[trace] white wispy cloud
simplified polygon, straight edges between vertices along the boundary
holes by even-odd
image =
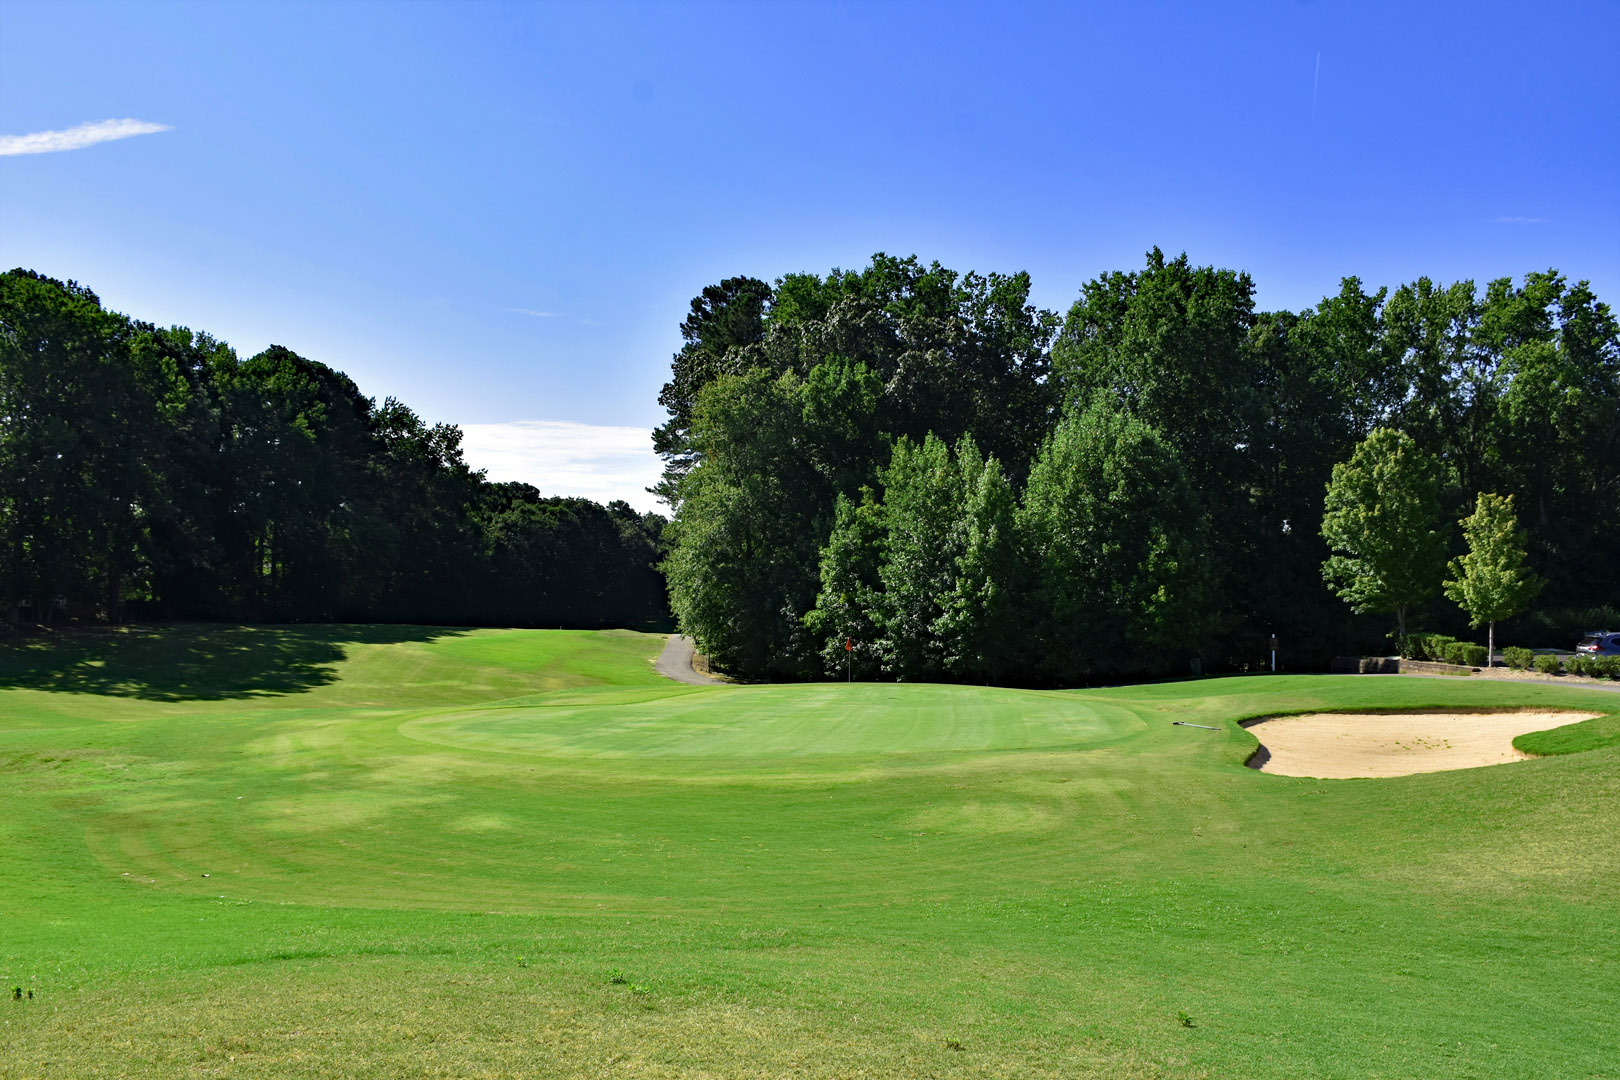
[[[549,420],[520,420],[511,422],[461,425],[464,457],[470,467],[486,470],[490,481],[520,481],[532,484],[546,496],[583,496],[603,503],[621,498],[640,511],[669,511],[644,489],[656,483],[662,474],[662,462],[652,450],[650,429]]]
[[[170,125],[132,119],[110,119],[102,121],[87,123],[67,129],[18,135],[0,135],[0,156],[47,153],[79,149],[104,142],[171,130]]]
[[[1538,224],[1549,223],[1550,219],[1541,217],[1519,216],[1502,216],[1495,219],[1495,223],[1502,224]]]
[[[506,312],[526,315],[539,318],[552,318],[561,317],[562,313],[518,307],[510,307],[502,309]]]

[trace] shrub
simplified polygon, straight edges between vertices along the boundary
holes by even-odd
[[[1443,647],[1443,658],[1446,663],[1470,666],[1483,666],[1486,660],[1487,651],[1485,647],[1462,641],[1450,641]]]
[[[1595,657],[1588,662],[1593,675],[1614,679],[1620,679],[1620,656],[1611,655]]]
[[[1412,655],[1426,660],[1437,661],[1443,660],[1446,646],[1457,640],[1449,635],[1434,633],[1423,633],[1410,636],[1413,649]]]
[[[1528,670],[1534,662],[1534,654],[1531,649],[1520,647],[1508,647],[1501,650],[1507,666],[1516,670]]]
[[[1535,658],[1534,665],[1537,672],[1548,675],[1556,675],[1560,673],[1562,665],[1558,657],[1550,655],[1540,655]]]
[[[1592,659],[1579,653],[1564,658],[1563,662],[1566,673],[1577,675],[1587,675],[1594,674],[1592,667]]]
[[[1405,643],[1401,644],[1401,656],[1408,656],[1415,661],[1439,661],[1443,656],[1443,650],[1447,644],[1457,639],[1446,633],[1408,633]]]

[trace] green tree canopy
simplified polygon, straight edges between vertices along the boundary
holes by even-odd
[[[673,547],[664,564],[673,608],[684,630],[724,669],[755,676],[800,674],[810,659],[801,621],[816,595],[818,555],[830,527],[834,499],[806,447],[804,380],[790,372],[776,375],[759,369],[720,377],[701,392],[693,415],[691,445],[698,452],[697,463],[679,482],[677,514],[672,524]]]
[[[666,470],[657,492],[673,506],[678,497],[678,482],[696,461],[691,443],[691,425],[700,392],[721,375],[746,370],[747,365],[738,358],[741,348],[761,340],[772,296],[770,285],[751,277],[738,276],[707,287],[691,301],[689,313],[679,326],[683,344],[673,358],[671,376],[659,394],[659,403],[668,411],[669,419],[653,432],[654,450],[665,458]]]
[[[958,466],[962,479],[962,502],[958,519],[960,551],[955,557],[954,579],[933,629],[939,639],[945,669],[952,677],[987,682],[1016,677],[1025,655],[1021,618],[1027,601],[1028,575],[1022,537],[1018,530],[1016,496],[998,461],[992,457],[981,460],[958,449]]]
[[[1209,623],[1205,601],[1207,534],[1201,509],[1174,450],[1148,425],[1103,396],[1083,410],[1072,410],[1056,428],[1032,467],[1018,524],[1037,574],[1032,615],[1038,622],[1038,663],[1049,679],[1061,681],[1077,676],[1164,669],[1163,651],[1174,648],[1181,659],[1198,654]]]
[[[1449,563],[1450,578],[1443,583],[1445,594],[1469,614],[1471,626],[1489,625],[1488,648],[1494,658],[1494,623],[1523,612],[1545,582],[1527,569],[1523,532],[1518,528],[1512,497],[1480,492],[1474,512],[1460,521],[1469,551]]]
[[[862,487],[857,501],[841,494],[837,497],[832,532],[820,553],[819,571],[820,587],[814,606],[803,618],[826,674],[837,674],[841,669],[868,679],[883,673],[879,647],[879,597],[882,586],[879,578],[884,530],[883,508],[870,487]]]
[[[663,519],[578,500],[545,499],[525,484],[526,499],[466,468],[454,425],[428,425],[395,399],[378,406],[342,373],[276,345],[244,362],[225,343],[180,327],[161,329],[104,309],[92,291],[20,269],[0,275],[0,613],[49,622],[60,599],[73,617],[120,619],[126,607],[143,617],[234,619],[375,619],[404,622],[497,622],[503,625],[640,625],[668,618],[658,571]]]
[[[1390,428],[1377,428],[1357,447],[1348,462],[1334,466],[1328,487],[1321,533],[1334,552],[1323,564],[1324,580],[1357,612],[1394,612],[1404,646],[1408,609],[1438,592],[1445,555],[1445,537],[1439,530],[1440,464],[1420,449],[1409,436]]]
[[[879,576],[883,587],[879,602],[882,629],[880,648],[887,670],[904,679],[938,678],[944,669],[944,658],[933,628],[954,585],[955,559],[962,549],[961,522],[962,496],[961,471],[944,441],[931,434],[918,445],[903,437],[895,444],[889,466],[883,471],[885,532]],[[969,440],[963,449],[977,457],[977,452]]]
[[[0,595],[8,600],[31,599],[42,618],[49,618],[55,596],[99,596],[111,618],[116,621],[143,516],[157,485],[154,467],[165,372],[146,354],[132,354],[133,328],[126,317],[104,310],[92,290],[22,270],[0,275],[0,479]]]

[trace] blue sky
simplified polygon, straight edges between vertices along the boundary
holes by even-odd
[[[1350,273],[1376,284],[1506,276],[1554,266],[1620,306],[1620,4],[1285,3],[1160,5],[842,4],[6,3],[0,5],[0,134],[25,137],[118,118],[167,128],[71,149],[0,155],[0,261],[86,282],[120,311],[215,332],[246,354],[277,342],[350,373],[368,394],[397,396],[428,418],[466,425],[471,462],[554,493],[639,496],[652,464],[636,440],[662,417],[656,401],[689,297],[718,278],[861,266],[875,250],[933,258],[959,270],[1030,270],[1040,304],[1064,309],[1089,277],[1138,265],[1150,245],[1253,273],[1263,307],[1308,307]]]

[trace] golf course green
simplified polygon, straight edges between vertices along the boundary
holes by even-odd
[[[664,637],[633,633],[358,626],[192,626],[11,638],[0,653],[0,1077],[114,1076],[349,1077],[1620,1077],[1620,694],[1537,683],[1349,676],[1254,676],[1056,692],[919,684],[678,686],[652,670]],[[1313,780],[1245,769],[1257,741],[1238,721],[1293,712],[1500,708],[1586,710],[1599,718],[1516,744],[1543,757],[1507,765],[1379,779]]]

